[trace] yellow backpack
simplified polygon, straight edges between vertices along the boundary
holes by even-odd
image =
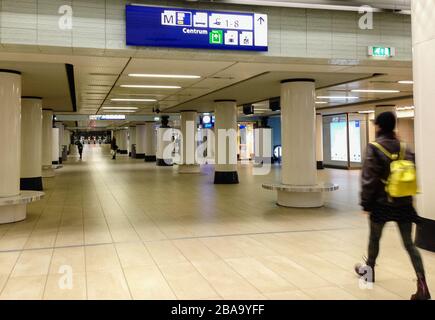
[[[370,143],[384,154],[392,161],[390,165],[390,174],[387,181],[382,182],[386,185],[385,190],[391,198],[396,198],[414,196],[418,193],[416,168],[414,162],[405,159],[406,149],[406,144],[401,143],[399,154],[392,154],[386,150],[383,146],[376,142]]]

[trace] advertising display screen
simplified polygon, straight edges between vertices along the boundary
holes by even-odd
[[[360,121],[356,120],[357,121],[350,121],[349,126],[349,130],[350,152],[350,161],[353,162],[360,163],[362,162],[361,149],[361,128]]]
[[[133,46],[144,46],[190,48],[217,49],[259,51],[268,51],[268,18],[267,14],[210,11],[135,5],[126,5],[126,44]]]
[[[347,124],[345,118],[337,118],[332,121],[330,126],[331,146],[331,160],[336,161],[348,161],[347,144]]]

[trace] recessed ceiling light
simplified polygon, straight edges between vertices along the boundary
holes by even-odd
[[[181,87],[179,86],[175,86],[157,85],[120,85],[120,87],[125,88],[141,88],[158,89],[181,89]]]
[[[103,107],[103,109],[110,110],[138,110],[138,108],[136,107]]]
[[[319,96],[316,98],[321,99],[325,99],[338,100],[355,99],[359,99],[359,97],[351,96]]]
[[[400,93],[400,91],[398,90],[385,90],[367,89],[353,89],[355,90],[351,90],[351,92],[358,93]]]
[[[193,75],[181,75],[161,74],[128,74],[129,77],[134,77],[153,78],[160,78],[179,79],[197,79],[201,78],[201,76]]]
[[[157,102],[157,100],[155,99],[151,99],[129,98],[112,98],[111,101],[118,102]]]
[[[400,84],[414,84],[414,81],[412,80],[402,80],[397,82]]]

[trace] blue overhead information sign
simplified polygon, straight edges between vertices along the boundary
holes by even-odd
[[[127,45],[138,46],[214,49],[231,50],[268,51],[268,16],[264,14],[251,13],[219,12],[210,11],[134,5],[126,5],[126,38]]]

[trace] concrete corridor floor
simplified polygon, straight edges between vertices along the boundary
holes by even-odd
[[[377,271],[377,282],[373,289],[361,289],[357,278],[353,273],[353,265],[365,255],[368,229],[367,218],[358,207],[359,171],[326,170],[319,173],[320,179],[340,183],[341,190],[327,196],[327,205],[320,209],[296,209],[280,208],[275,205],[275,193],[261,189],[262,182],[279,180],[279,168],[275,167],[269,176],[253,176],[251,164],[240,164],[239,171],[241,184],[237,185],[213,185],[213,169],[206,165],[201,175],[179,175],[176,167],[162,167],[121,156],[115,161],[111,160],[106,148],[95,145],[86,145],[83,162],[71,156],[62,169],[56,170],[56,178],[44,179],[46,198],[29,206],[27,220],[19,223],[0,226],[0,299],[408,299],[415,290],[415,276],[410,262],[403,248],[395,225],[391,224],[385,229]],[[435,289],[435,254],[422,251],[430,287]]]

